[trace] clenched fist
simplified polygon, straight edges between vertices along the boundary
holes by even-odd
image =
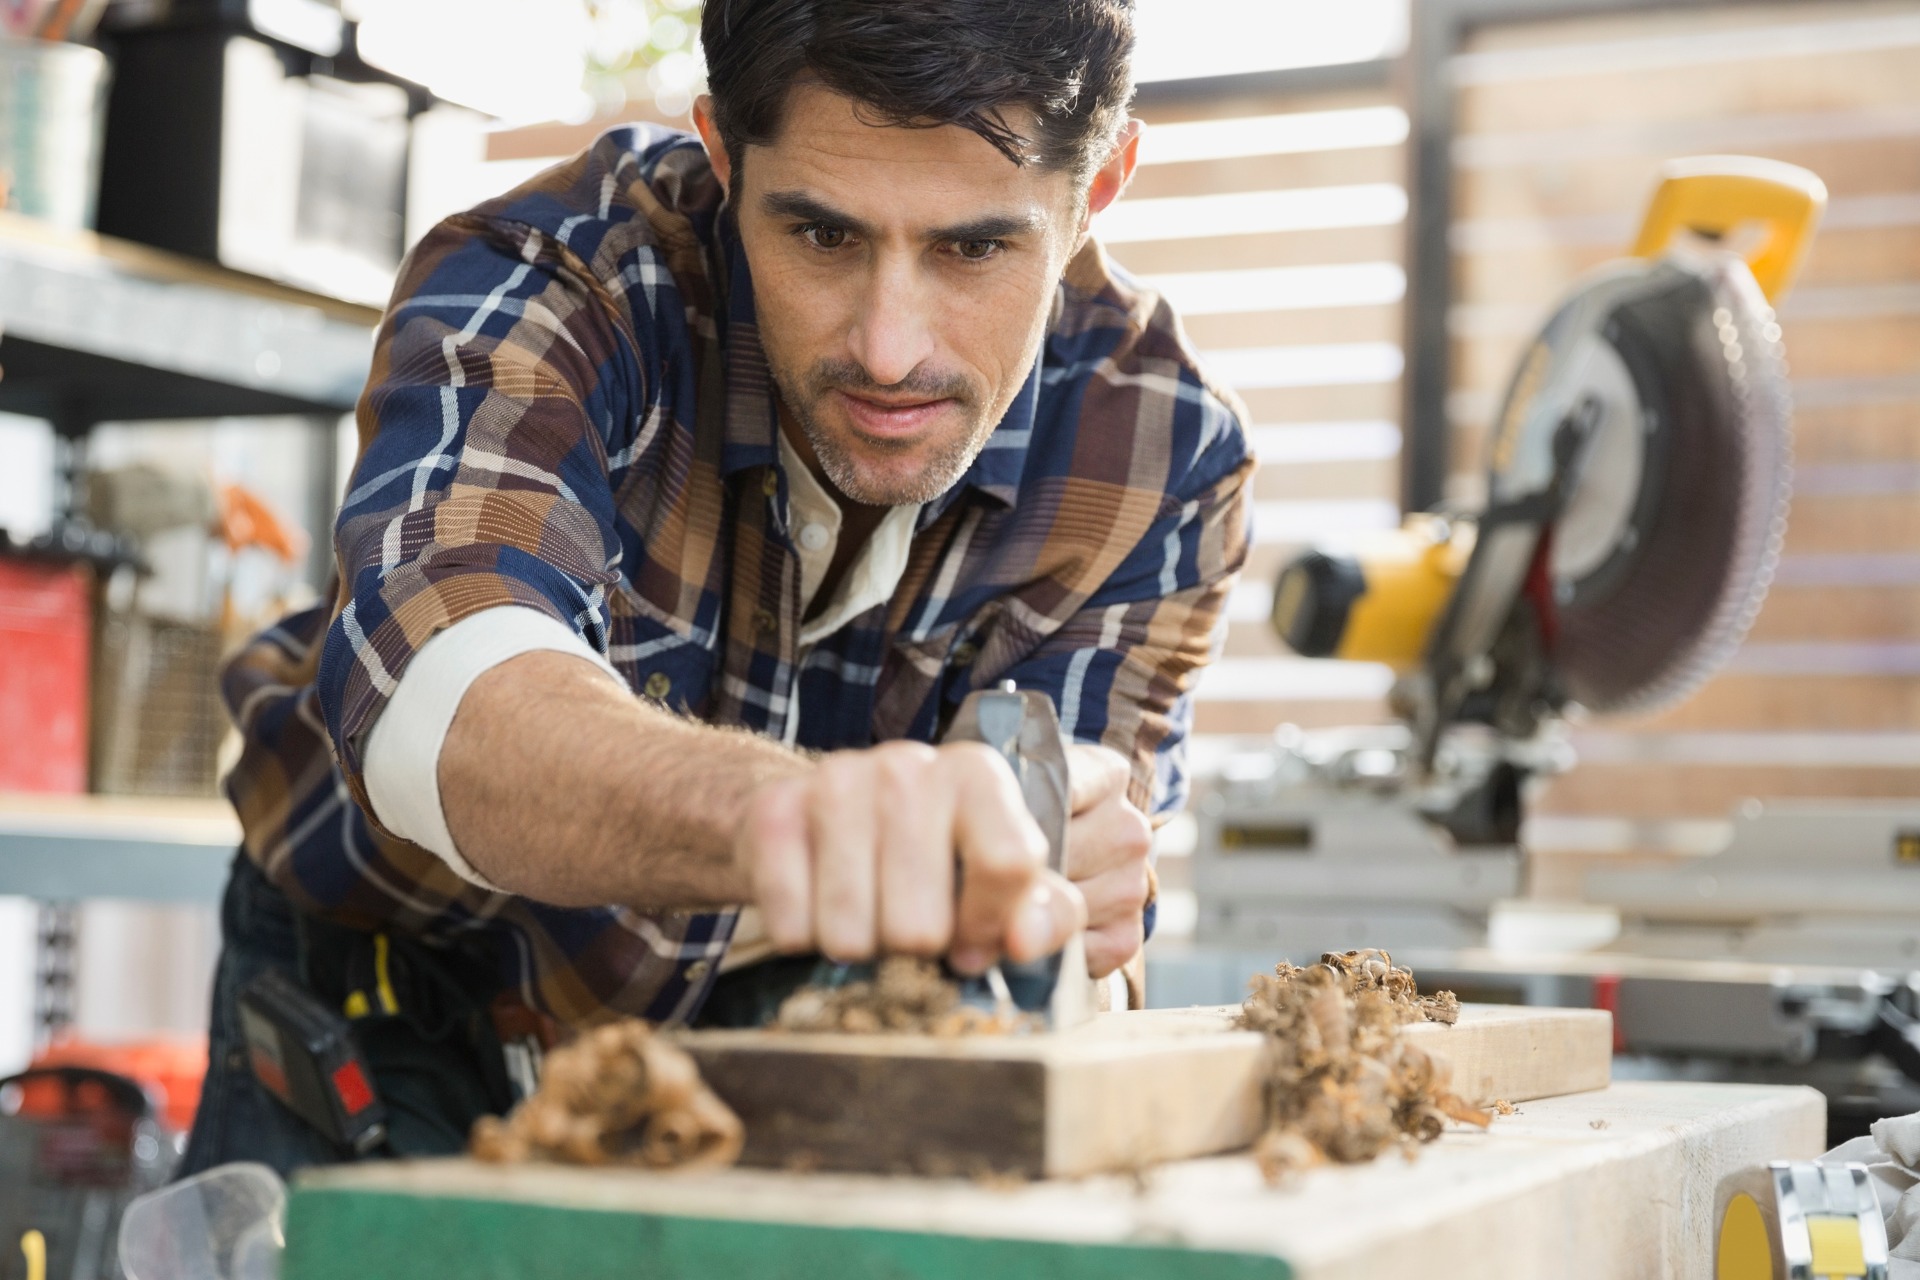
[[[886,952],[946,957],[956,971],[975,975],[1004,956],[1018,963],[1051,954],[1084,927],[1089,970],[1096,977],[1108,974],[1138,951],[1147,885],[1148,822],[1126,799],[1127,765],[1121,755],[1093,746],[1070,747],[1071,813],[1067,879],[1046,869],[1047,844],[1007,763],[989,747],[968,741],[941,746],[897,741],[866,750],[832,753],[802,776],[768,783],[754,792],[736,833],[735,857],[748,878],[771,942],[787,952],[818,951],[838,961],[859,961]]]

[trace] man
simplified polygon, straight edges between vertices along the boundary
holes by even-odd
[[[426,236],[403,268],[359,413],[362,449],[336,529],[342,586],[332,608],[288,619],[235,658],[225,685],[247,747],[229,785],[247,832],[228,897],[207,1090],[186,1167],[250,1157],[284,1167],[346,1155],[270,1101],[248,1073],[233,1002],[251,976],[275,966],[351,1016],[402,1155],[457,1149],[473,1117],[510,1104],[498,1031],[616,1017],[752,1021],[807,970],[810,956],[941,955],[959,973],[1050,954],[1082,927],[1096,977],[1134,960],[1152,920],[1149,819],[1181,803],[1189,690],[1215,648],[1224,598],[1245,555],[1249,458],[1231,398],[1205,382],[1171,312],[1108,265],[1087,232],[1133,172],[1140,127],[1128,120],[1131,0],[710,0],[702,21],[712,92],[695,109],[698,137],[632,128]],[[980,745],[934,745],[967,692],[1008,679],[1053,697],[1073,749],[1069,877],[1044,869],[1045,844],[1006,765]]]

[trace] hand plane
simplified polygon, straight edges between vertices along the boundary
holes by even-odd
[[[1053,702],[1044,692],[1019,690],[1011,680],[970,694],[959,709],[943,742],[979,741],[994,749],[1013,770],[1029,809],[1048,841],[1048,868],[1065,876],[1070,809],[1070,789],[1066,748]],[[1098,987],[1087,974],[1083,937],[1077,932],[1058,954],[1025,963],[1002,961],[977,978],[953,974],[967,1003],[991,1010],[1014,1009],[1043,1017],[1048,1030],[1061,1030],[1085,1022],[1098,1008]],[[823,960],[814,973],[813,985],[835,987],[873,978],[873,964],[841,964]]]

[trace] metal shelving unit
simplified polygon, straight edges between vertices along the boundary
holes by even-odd
[[[83,466],[86,435],[100,423],[293,414],[326,425],[325,448],[316,447],[315,496],[329,506],[337,496],[330,433],[340,414],[352,408],[367,375],[378,311],[109,237],[64,231],[22,216],[0,212],[0,411],[47,419],[65,443],[62,468],[70,482]],[[0,893],[57,902],[103,897],[186,903],[216,904],[240,831],[226,802],[0,795]]]

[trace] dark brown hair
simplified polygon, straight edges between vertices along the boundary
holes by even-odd
[[[1133,0],[706,0],[701,31],[716,125],[736,166],[746,145],[768,145],[778,137],[788,91],[809,76],[851,99],[876,123],[914,127],[958,125],[980,135],[1017,164],[1031,163],[1084,177],[1103,163],[1132,95]],[[1023,135],[1006,118],[1009,107],[1031,110],[1034,136]]]

